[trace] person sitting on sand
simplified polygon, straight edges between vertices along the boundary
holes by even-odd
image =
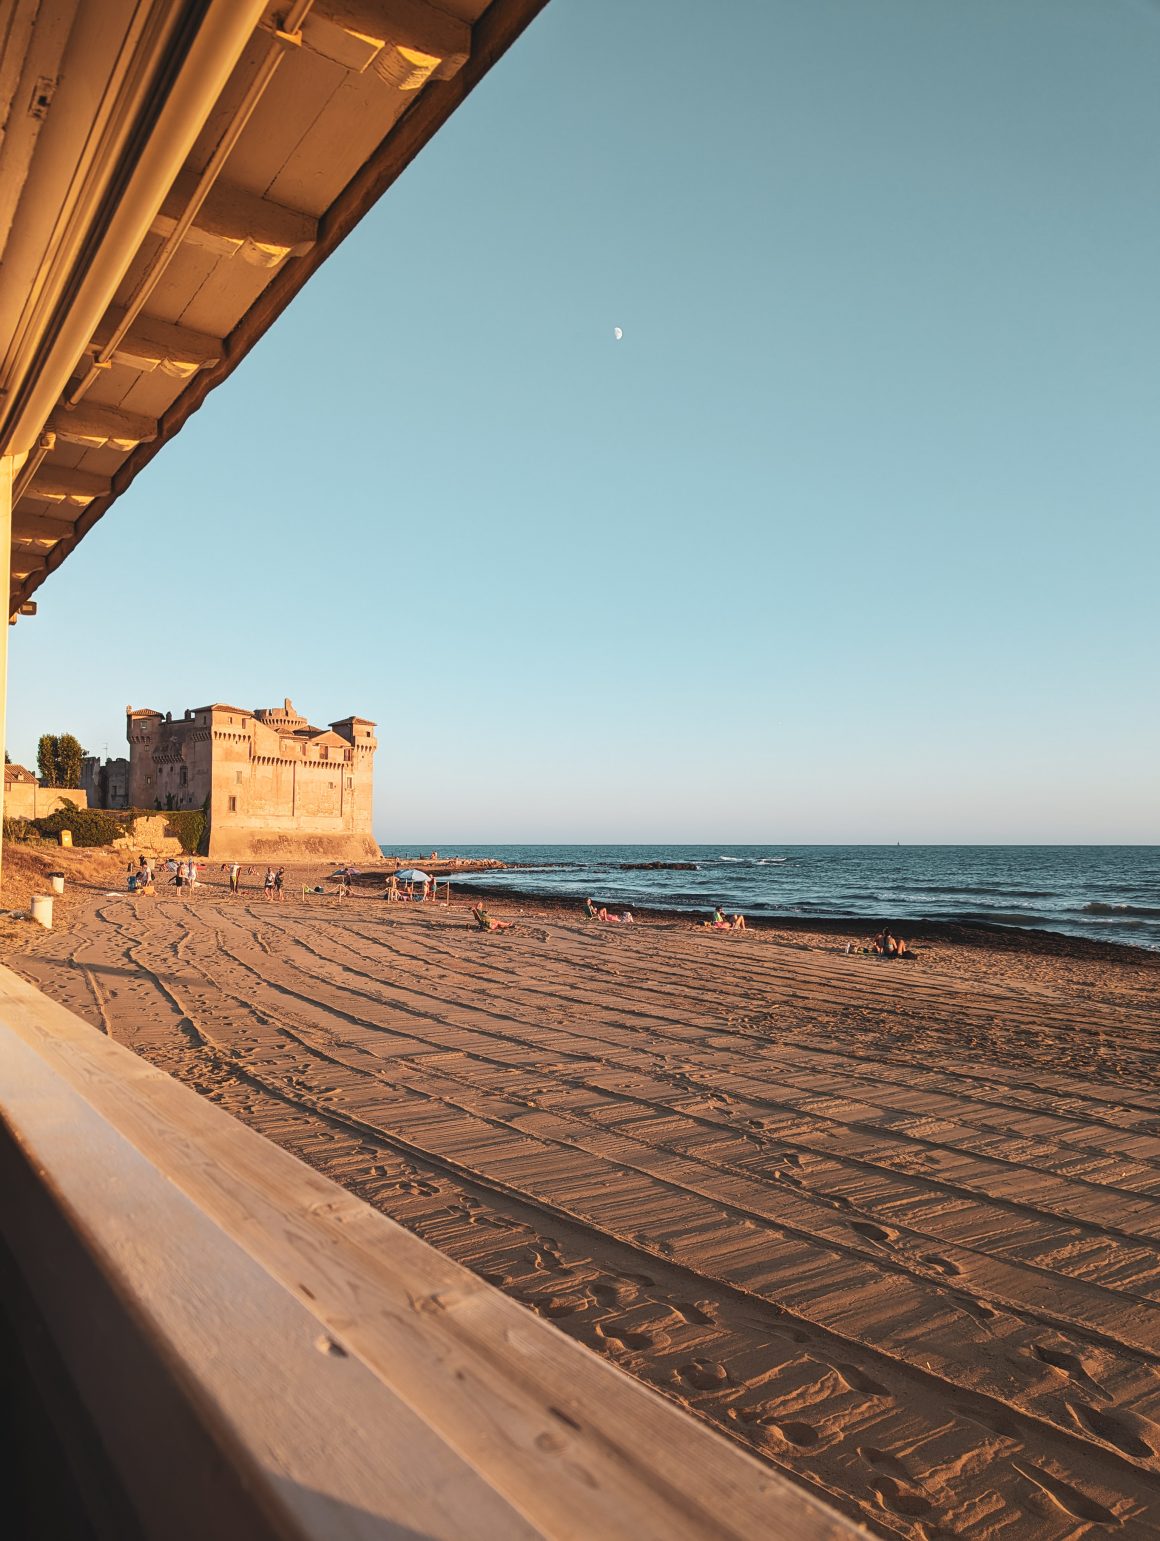
[[[587,898],[585,902],[585,912],[586,918],[593,919],[599,918],[599,913],[592,898]]]
[[[479,929],[490,932],[514,928],[514,922],[500,920],[490,916],[483,904],[472,907],[471,912],[477,923]]]
[[[703,923],[704,929],[725,930],[732,929],[730,922],[727,919],[722,907],[718,905],[711,920]]]
[[[730,929],[734,931],[744,931],[746,927],[745,917],[739,913],[735,913],[732,918]]]

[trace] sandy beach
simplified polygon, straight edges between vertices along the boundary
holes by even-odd
[[[1110,949],[925,939],[916,963],[844,955],[845,935],[767,930],[716,936],[670,918],[603,927],[561,908],[492,901],[515,929],[487,935],[472,927],[465,897],[443,905],[387,905],[376,895],[299,897],[318,874],[294,872],[285,904],[268,905],[255,889],[231,897],[218,870],[191,900],[166,887],[154,898],[104,894],[102,873],[77,853],[63,925],[52,934],[6,925],[4,961],[101,1030],[191,1085],[583,1342],[884,1535],[1043,1538],[1160,1535],[1160,1093],[1156,1054],[1160,961]]]

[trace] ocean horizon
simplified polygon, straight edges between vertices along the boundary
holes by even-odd
[[[701,911],[718,904],[757,917],[783,916],[803,920],[947,921],[1043,930],[1160,950],[1160,846],[986,846],[647,844],[432,844],[420,850],[438,851],[441,858],[500,859],[508,868],[473,876],[473,886],[557,898],[593,899],[610,905]],[[397,847],[382,845],[385,854],[396,854]]]

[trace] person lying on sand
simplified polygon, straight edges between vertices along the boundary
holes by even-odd
[[[472,908],[471,912],[477,923],[479,929],[486,931],[498,931],[514,928],[514,922],[500,920],[490,916],[482,904],[481,904]]]

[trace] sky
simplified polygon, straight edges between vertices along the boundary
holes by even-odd
[[[293,704],[319,725],[354,712],[378,722],[375,834],[398,849],[509,842],[1151,843],[1160,841],[1160,521],[1160,3],[1142,0],[720,0],[553,0],[253,351],[37,595],[39,613],[11,633],[8,750],[31,765],[40,732],[74,732],[92,753],[125,754],[124,708]]]

